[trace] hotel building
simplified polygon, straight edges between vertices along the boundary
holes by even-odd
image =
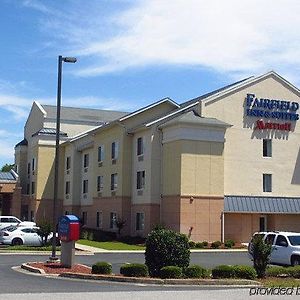
[[[71,213],[79,215],[86,227],[111,231],[116,231],[116,219],[127,221],[121,234],[145,236],[157,224],[163,224],[167,227],[186,234],[194,241],[211,241],[229,239],[246,243],[254,231],[263,230],[281,230],[300,231],[300,141],[299,116],[300,90],[273,71],[261,76],[248,78],[180,104],[166,98],[131,113],[62,107],[59,183],[59,214]],[[32,219],[52,218],[53,185],[55,142],[56,107],[34,102],[25,126],[24,140],[15,146],[15,162],[22,192],[14,207],[19,207],[20,217]]]

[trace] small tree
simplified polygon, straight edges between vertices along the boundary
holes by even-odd
[[[160,271],[162,267],[169,266],[177,266],[183,268],[189,267],[190,257],[190,251],[188,238],[186,235],[175,232],[170,230],[164,229],[158,229],[156,230],[152,230],[148,236],[146,242],[145,263],[148,267],[150,275],[156,277],[160,276]]]
[[[14,168],[14,164],[6,164],[4,165],[3,165],[0,171],[3,172],[8,172]]]
[[[269,262],[270,256],[272,251],[272,247],[270,244],[266,243],[263,241],[263,237],[260,235],[258,235],[253,238],[252,249],[253,261],[253,265],[257,273],[258,278],[265,278],[266,274],[266,269]]]
[[[125,220],[118,218],[119,219],[115,220],[115,223],[118,229],[118,234],[120,237],[121,231],[125,226],[126,224],[126,220]]]
[[[37,231],[37,234],[41,237],[43,246],[44,245],[48,244],[47,243],[48,238],[51,233],[53,229],[53,227],[51,223],[46,220],[43,220],[38,224],[39,228]]]

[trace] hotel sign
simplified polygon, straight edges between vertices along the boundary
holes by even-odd
[[[290,121],[296,121],[299,119],[299,115],[297,112],[299,108],[299,103],[295,102],[279,100],[272,99],[258,98],[253,94],[247,94],[246,101],[246,115],[252,117],[257,117],[271,120],[266,122],[262,120],[257,120],[255,129],[275,129],[280,130],[291,131],[291,125]],[[280,121],[287,121],[283,123],[272,122],[273,120]]]

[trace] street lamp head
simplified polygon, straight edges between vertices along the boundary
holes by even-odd
[[[74,63],[78,60],[74,57],[64,57],[61,59],[65,62],[70,63]]]

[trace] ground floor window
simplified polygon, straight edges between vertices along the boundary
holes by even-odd
[[[110,227],[111,229],[115,229],[117,228],[116,224],[117,218],[117,214],[115,212],[111,212],[110,215]]]
[[[82,225],[86,225],[87,223],[87,212],[85,211],[83,212],[82,213]]]
[[[99,210],[96,214],[96,227],[98,228],[102,228],[102,212],[99,212]]]
[[[272,174],[263,174],[263,192],[272,192]]]
[[[144,230],[144,213],[140,212],[138,213],[136,213],[136,230]]]
[[[267,220],[266,216],[262,216],[261,218],[260,216],[259,223],[259,231],[266,231],[267,229]]]

